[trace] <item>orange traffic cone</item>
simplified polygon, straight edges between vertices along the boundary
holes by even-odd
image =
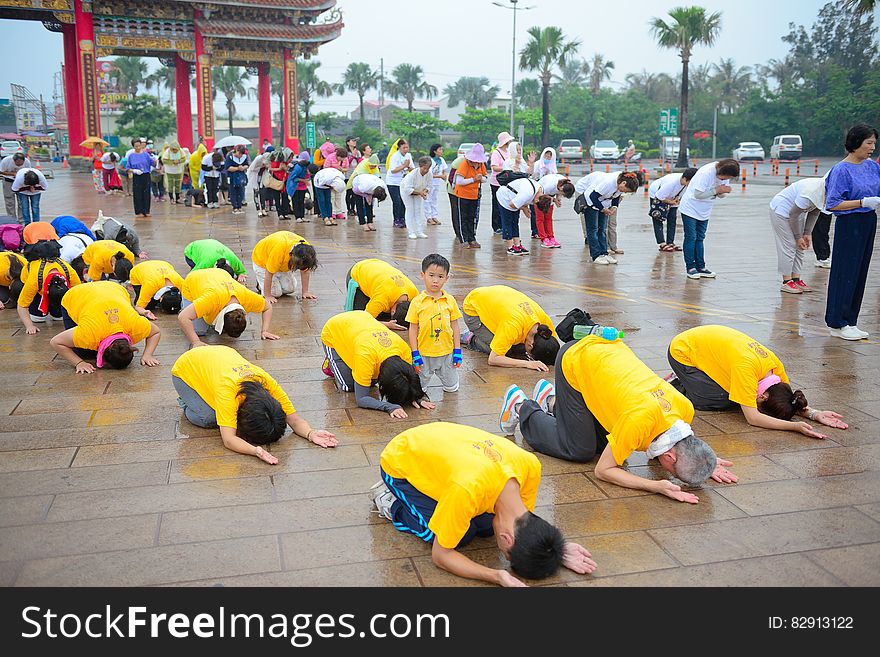
[[[69,164],[66,156],[63,156],[62,159],[62,168],[69,168]]]

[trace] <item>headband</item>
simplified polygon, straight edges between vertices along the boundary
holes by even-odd
[[[242,305],[235,303],[230,303],[220,311],[214,321],[213,326],[216,332],[219,334],[223,331],[225,315],[230,312],[237,309],[245,310]]]
[[[175,287],[171,285],[165,285],[157,291],[155,295],[153,296],[153,300],[161,300],[162,296],[169,291]]]
[[[676,420],[670,429],[663,433],[650,443],[646,451],[648,458],[655,458],[671,449],[675,444],[688,437],[694,435],[693,431],[690,425],[681,420]]]
[[[109,346],[116,340],[123,339],[127,341],[129,345],[133,344],[132,339],[129,335],[120,332],[109,335],[99,343],[97,351],[97,367],[99,368],[103,367],[104,359],[104,353]]]
[[[764,394],[767,390],[770,387],[781,382],[781,378],[774,374],[772,374],[759,381],[757,391],[757,396]]]

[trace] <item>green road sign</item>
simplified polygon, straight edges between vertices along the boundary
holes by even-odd
[[[306,147],[309,149],[314,149],[316,146],[316,124],[313,122],[306,122]]]
[[[660,110],[659,131],[660,136],[677,136],[679,129],[678,121],[679,109],[674,107]]]

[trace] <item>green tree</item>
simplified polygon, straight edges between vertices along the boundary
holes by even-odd
[[[662,73],[655,74],[647,72],[643,69],[640,73],[631,73],[626,75],[626,81],[628,88],[634,90],[642,92],[645,96],[653,102],[661,103],[665,104],[671,101],[675,95],[675,84],[672,78],[668,74]]]
[[[467,108],[459,118],[456,128],[461,134],[464,141],[474,141],[488,145],[493,143],[499,133],[509,128],[509,114],[499,109],[477,109]]]
[[[713,65],[714,74],[711,80],[711,87],[722,111],[729,114],[741,104],[752,87],[751,68],[746,66],[738,67],[732,58],[719,60],[719,63]]]
[[[352,62],[348,66],[343,74],[343,79],[341,84],[336,85],[337,92],[341,94],[347,90],[356,92],[359,98],[359,104],[360,120],[364,121],[364,98],[367,92],[377,86],[380,78],[379,72],[372,70],[369,64],[361,62]]]
[[[297,75],[297,94],[300,110],[304,118],[304,122],[309,122],[312,108],[319,97],[331,97],[335,91],[333,85],[321,79],[318,73],[321,63],[316,60],[296,61]]]
[[[340,117],[332,112],[320,112],[313,115],[311,119],[316,125],[316,129],[326,136],[329,131],[336,125]]]
[[[464,103],[466,108],[477,108],[489,106],[500,91],[498,85],[492,85],[487,77],[460,77],[456,82],[445,87],[444,92],[449,98],[448,103],[449,107],[456,107],[460,102]]]
[[[590,64],[581,58],[572,57],[572,58],[559,67],[559,73],[551,76],[555,80],[558,87],[563,88],[570,86],[582,86],[588,84],[590,80]]]
[[[138,96],[127,100],[122,103],[122,112],[118,119],[117,126],[120,135],[131,138],[146,136],[157,141],[173,133],[176,125],[176,114],[166,106],[162,105],[152,96]]]
[[[413,103],[416,97],[422,97],[430,99],[438,93],[437,88],[423,80],[424,73],[421,66],[404,63],[394,68],[392,72],[392,79],[386,85],[389,95],[396,100],[402,97],[407,100],[408,112],[412,112]]]
[[[846,8],[859,15],[872,13],[876,7],[876,0],[845,0]]]
[[[147,64],[141,57],[125,56],[115,57],[113,62],[117,75],[119,88],[127,92],[132,99],[137,95],[139,85],[144,82],[148,72],[148,68]]]
[[[677,50],[682,62],[680,111],[679,109],[679,125],[680,149],[676,166],[681,168],[687,164],[687,153],[689,132],[688,123],[688,99],[689,64],[694,48],[698,45],[713,46],[721,30],[721,12],[707,13],[703,7],[679,7],[669,11],[670,23],[658,17],[650,21],[651,32],[660,47]]]
[[[517,82],[515,87],[516,93],[515,92],[517,107],[525,109],[531,109],[540,107],[541,103],[541,83],[536,78],[526,78]]]
[[[613,62],[604,58],[601,54],[595,53],[590,64],[590,69],[589,82],[591,95],[595,98],[598,96],[601,89],[602,82],[611,78],[611,72],[615,66]],[[586,142],[589,146],[593,143],[594,135],[594,116],[591,111],[590,118],[590,123],[587,134]]]
[[[394,110],[391,119],[386,126],[391,134],[407,138],[413,150],[425,152],[433,141],[439,141],[439,132],[451,128],[451,124],[426,113],[418,112],[405,112],[401,110]]]
[[[544,29],[534,26],[528,29],[529,40],[520,52],[520,58],[519,65],[522,70],[537,72],[542,85],[542,120],[541,143],[548,143],[549,137],[550,105],[550,86],[554,68],[560,66],[564,66],[575,54],[580,44],[579,40],[567,40],[560,28],[551,26]]]
[[[377,153],[380,148],[382,143],[385,139],[381,132],[366,125],[364,121],[360,120],[352,126],[351,134],[358,138],[359,149],[365,144],[369,144],[373,151]]]
[[[235,99],[248,93],[248,87],[249,77],[246,71],[240,67],[234,66],[226,66],[215,69],[212,74],[213,87],[215,91],[224,94],[226,98],[225,105],[227,109],[228,127],[229,133],[233,135],[233,121],[236,109]]]
[[[155,86],[157,99],[162,104],[161,91],[163,87],[169,91],[169,100],[173,97],[176,85],[176,73],[173,67],[160,66],[157,70],[144,78],[144,83],[147,90],[151,90]]]

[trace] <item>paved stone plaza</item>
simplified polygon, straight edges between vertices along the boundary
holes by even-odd
[[[462,586],[479,584],[450,576],[432,565],[429,547],[372,513],[368,488],[378,480],[378,455],[388,439],[407,427],[441,418],[496,432],[501,395],[512,382],[530,392],[538,372],[487,367],[485,356],[466,351],[461,390],[442,399],[435,411],[407,409],[407,421],[355,407],[353,396],[339,393],[320,370],[323,354],[319,336],[324,321],[342,309],[346,273],[353,262],[364,257],[383,257],[417,281],[420,259],[433,250],[449,257],[453,268],[447,290],[460,301],[475,286],[506,283],[532,296],[557,320],[575,305],[589,311],[596,321],[626,329],[626,341],[650,367],[665,376],[667,343],[677,332],[704,323],[724,323],[754,336],[781,356],[795,388],[803,388],[811,405],[840,412],[851,427],[822,442],[793,433],[751,429],[740,412],[697,413],[693,429],[733,463],[739,485],[708,484],[696,506],[599,482],[592,464],[574,464],[539,455],[544,470],[537,511],[591,551],[600,568],[590,577],[563,570],[548,585],[828,586],[880,584],[880,387],[877,382],[880,328],[877,254],[859,325],[877,338],[854,343],[828,337],[823,321],[828,270],[814,268],[809,252],[804,278],[816,291],[799,296],[780,294],[767,203],[780,186],[759,183],[717,202],[706,240],[706,264],[720,275],[714,280],[685,280],[681,253],[658,253],[642,191],[623,201],[619,218],[619,265],[592,265],[569,199],[554,218],[560,250],[543,250],[532,240],[530,257],[509,257],[491,231],[485,192],[478,233],[481,251],[455,247],[446,200],[441,201],[443,226],[429,226],[430,240],[407,241],[405,231],[391,229],[390,200],[379,207],[376,233],[365,233],[351,219],[336,227],[258,219],[252,205],[246,215],[154,203],[152,217],[135,223],[149,256],[170,261],[185,274],[182,249],[192,239],[215,237],[240,253],[250,272],[250,251],[258,239],[280,228],[298,231],[314,243],[322,266],[312,278],[318,301],[279,300],[271,327],[283,340],[263,343],[253,323],[239,341],[222,340],[274,375],[311,426],[334,430],[341,444],[326,450],[289,435],[270,450],[281,460],[275,467],[225,450],[217,432],[192,427],[182,418],[171,383],[170,366],[188,346],[173,316],[159,316],[161,367],[77,375],[48,345],[60,326],[45,325],[37,336],[27,336],[13,311],[0,311],[3,393],[0,402],[0,585]],[[42,200],[43,220],[72,213],[90,225],[97,210],[132,222],[131,198],[96,196],[88,177],[60,169]],[[492,539],[477,539],[465,551],[478,562],[498,566],[500,557]],[[628,466],[640,475],[661,476],[639,453]]]

